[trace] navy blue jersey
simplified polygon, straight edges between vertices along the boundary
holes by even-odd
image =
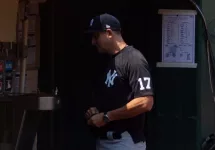
[[[127,46],[118,53],[112,57],[108,66],[102,77],[98,81],[97,87],[95,91],[94,98],[94,103],[100,112],[106,112],[125,106],[127,103],[135,98],[147,96],[152,96],[153,94],[152,82],[148,64],[145,58],[140,51],[131,46]],[[144,122],[144,113],[133,118],[115,121],[111,122],[107,125],[99,129],[101,131],[128,131],[136,142],[144,140],[143,134]]]

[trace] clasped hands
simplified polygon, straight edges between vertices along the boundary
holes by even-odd
[[[85,116],[87,120],[87,124],[92,126],[99,127],[97,128],[104,126],[105,124],[105,123],[103,119],[104,113],[100,113],[96,107],[92,107],[88,109],[85,115]]]

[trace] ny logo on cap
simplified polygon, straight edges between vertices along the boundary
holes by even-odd
[[[93,18],[90,22],[90,26],[92,26],[94,21],[94,20]]]
[[[106,24],[106,28],[109,29],[110,27],[111,26]]]

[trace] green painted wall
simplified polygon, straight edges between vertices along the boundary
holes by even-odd
[[[203,39],[203,33],[204,33],[202,29],[200,29],[198,36],[198,43],[197,43],[199,47],[198,60],[199,58],[198,67],[198,74],[197,83],[198,81],[197,87],[199,91],[197,95],[200,101],[200,105],[199,110],[200,108],[201,126],[201,135],[203,139],[211,133],[215,132],[215,103],[213,100],[210,88],[209,78],[207,60],[206,58],[205,43]],[[215,5],[215,1],[213,0],[202,0],[202,9],[206,19],[208,23],[213,19],[215,19],[215,11],[214,7]],[[215,53],[215,43],[211,44]]]
[[[150,150],[158,150],[162,149],[169,150],[199,150],[201,143],[201,133],[202,125],[201,121],[202,119],[201,107],[200,109],[202,98],[198,95],[202,95],[202,87],[201,79],[198,79],[195,77],[202,78],[203,75],[201,73],[204,67],[192,68],[154,68],[154,81],[156,97],[155,103],[155,111],[152,117],[149,117],[149,121],[151,118],[153,123],[149,122],[149,146],[148,146]],[[178,3],[175,1],[166,1],[159,4],[157,9],[194,9],[189,1],[181,1]],[[203,46],[202,38],[198,38],[200,33],[199,30],[199,26],[197,26],[197,38],[196,42],[197,46],[196,50],[197,58],[196,62],[201,65],[204,64],[202,57],[204,54],[202,46]],[[160,44],[155,44],[152,49],[161,50]],[[199,17],[197,17],[197,22],[199,22]],[[159,30],[156,34],[160,33]],[[150,135],[151,131],[153,135]]]

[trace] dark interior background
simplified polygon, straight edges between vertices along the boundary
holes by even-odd
[[[166,98],[164,94],[169,94],[169,92],[162,90],[165,86],[178,87],[172,84],[180,84],[181,80],[190,80],[189,76],[194,75],[194,72],[185,70],[175,71],[170,69],[166,70],[157,70],[155,67],[156,62],[160,61],[161,57],[161,16],[158,15],[158,9],[192,8],[188,0],[177,0],[179,1],[168,0],[133,1],[129,0],[125,1],[121,0],[116,1],[112,0],[106,1],[95,0],[87,1],[76,1],[75,3],[70,0],[46,0],[48,1],[40,6],[41,24],[41,65],[39,75],[39,87],[42,92],[52,92],[56,85],[59,89],[62,100],[62,109],[54,113],[54,120],[49,120],[47,115],[44,119],[41,125],[40,130],[41,135],[39,139],[40,144],[39,149],[66,150],[95,150],[94,141],[86,125],[84,118],[84,114],[86,110],[90,105],[91,96],[93,81],[96,77],[104,68],[106,63],[107,57],[96,52],[95,48],[91,46],[91,38],[84,34],[84,30],[88,27],[90,20],[96,15],[103,13],[109,13],[115,16],[121,21],[123,31],[123,37],[127,43],[139,49],[145,56],[151,66],[154,83],[156,93],[156,102],[165,97],[169,102],[165,101],[165,105],[171,105],[173,106],[180,105],[180,112],[177,111],[173,113],[170,111],[179,110],[174,108],[168,112],[174,115],[178,113],[181,115],[181,109],[182,103],[178,104],[172,103],[172,98],[175,98],[174,94],[178,94],[177,88],[170,92],[170,97]],[[162,149],[162,144],[164,149],[180,149],[186,147],[184,144],[180,145],[181,141],[179,136],[178,140],[174,139],[173,141],[165,142],[173,139],[165,138],[161,136],[159,121],[157,113],[159,107],[156,106],[154,110],[150,115],[153,116],[150,122],[149,129],[149,149]],[[164,85],[160,76],[163,75],[170,78],[169,84]],[[176,125],[178,122],[173,118],[170,122],[166,118],[161,121]],[[188,99],[193,99],[194,92],[187,93]],[[176,81],[172,76],[181,76],[183,79]],[[195,87],[195,83],[191,86],[187,86],[188,89]],[[191,146],[195,146],[195,141],[192,141]],[[163,132],[163,135],[174,136]],[[192,140],[195,139],[195,135],[191,135]],[[169,132],[175,132],[176,127]],[[52,133],[49,126],[53,127]],[[165,131],[170,130],[166,126]],[[188,75],[183,75],[187,71]],[[166,108],[166,106],[161,107],[161,103],[160,108]],[[172,148],[173,144],[177,147]],[[193,131],[196,129],[194,126]]]

